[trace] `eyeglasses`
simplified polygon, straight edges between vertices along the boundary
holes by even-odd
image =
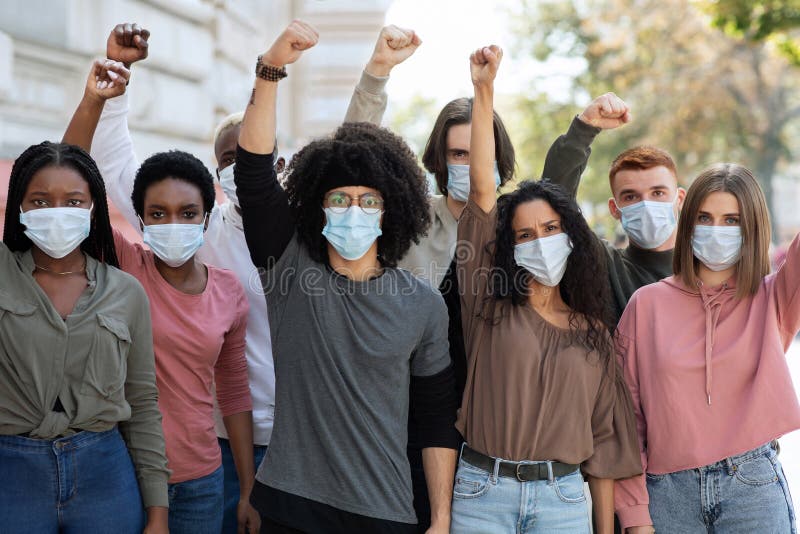
[[[379,195],[372,193],[366,193],[362,195],[354,197],[342,191],[334,191],[327,194],[324,199],[323,207],[331,209],[335,213],[343,213],[356,201],[361,210],[368,214],[375,214],[383,211],[384,201]]]

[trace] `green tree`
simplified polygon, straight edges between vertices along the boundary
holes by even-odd
[[[531,54],[539,60],[582,57],[587,68],[573,79],[572,94],[584,98],[613,90],[631,105],[635,121],[622,129],[601,135],[594,147],[589,177],[599,184],[614,156],[625,148],[639,144],[652,144],[668,150],[675,158],[684,182],[710,163],[726,159],[741,162],[754,170],[771,203],[772,180],[780,165],[788,161],[792,154],[787,132],[800,113],[797,72],[786,58],[777,54],[764,42],[753,42],[728,36],[711,27],[706,17],[687,0],[583,0],[538,2],[525,0],[514,15],[518,40],[517,52]],[[518,113],[533,115],[539,111],[521,104]],[[577,113],[581,108],[576,105],[571,113]]]

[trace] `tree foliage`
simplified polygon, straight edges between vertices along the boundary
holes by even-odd
[[[674,157],[685,184],[703,168],[716,161],[733,160],[754,169],[770,199],[773,178],[780,164],[788,161],[792,154],[787,132],[800,113],[798,71],[765,41],[745,40],[726,35],[708,24],[708,18],[688,0],[577,0],[541,1],[525,0],[513,17],[516,22],[517,52],[543,59],[583,57],[587,68],[572,79],[572,102],[613,90],[631,105],[635,121],[620,130],[602,133],[596,142],[587,178],[606,191],[589,191],[588,199],[607,198],[607,186],[603,179],[611,161],[622,149],[639,144],[652,144],[668,150]],[[521,102],[517,112],[531,122],[541,117],[543,99],[552,101],[552,95],[535,92]],[[534,138],[517,142],[521,158],[538,153],[527,142],[540,142]],[[578,113],[581,107],[573,104],[571,113]]]

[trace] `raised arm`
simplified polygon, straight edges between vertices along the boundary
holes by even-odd
[[[470,57],[470,71],[475,93],[472,115],[469,163],[470,167],[470,197],[485,213],[489,213],[494,209],[496,202],[496,184],[494,176],[495,146],[493,122],[493,104],[494,82],[503,54],[502,50],[496,44],[476,50]]]
[[[244,117],[239,137],[234,177],[243,218],[244,231],[253,264],[262,268],[270,268],[286,248],[294,233],[294,222],[287,195],[278,182],[275,170],[272,164],[276,138],[276,101],[279,81],[285,74],[285,66],[295,62],[304,51],[314,46],[319,39],[315,29],[302,21],[294,20],[280,35],[265,54],[260,57],[259,70]]]
[[[345,117],[344,122],[369,122],[377,125],[381,123],[387,104],[387,95],[385,91],[385,86],[388,81],[391,70],[397,65],[404,61],[414,53],[421,43],[420,39],[413,30],[401,28],[393,25],[383,27],[379,35],[372,55],[366,66],[359,82],[354,91]]]
[[[90,153],[97,164],[105,183],[108,196],[130,224],[138,230],[139,226],[130,198],[136,173],[140,164],[135,153],[127,122],[128,106],[127,95],[121,94],[107,100],[99,117],[81,116],[76,112],[73,122],[78,119],[79,123],[69,128],[67,133],[71,138],[80,139],[80,144]],[[106,56],[109,61],[123,63],[128,70],[132,64],[147,57],[149,49],[148,39],[151,32],[134,23],[117,24],[110,32],[106,45]]]
[[[607,93],[594,99],[581,114],[574,118],[567,132],[557,138],[548,151],[541,177],[564,187],[572,197],[576,196],[581,176],[587,165],[591,150],[590,146],[597,134],[603,129],[613,129],[623,125],[632,120],[628,105],[613,93]]]

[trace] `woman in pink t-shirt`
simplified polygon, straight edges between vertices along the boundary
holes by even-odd
[[[626,381],[633,397],[645,475],[616,483],[615,505],[621,524],[629,532],[722,532],[796,532],[793,506],[774,440],[800,427],[800,408],[784,355],[800,326],[800,235],[789,246],[784,264],[773,274],[769,274],[770,221],[764,195],[750,171],[736,164],[717,164],[704,171],[689,188],[679,220],[673,267],[675,275],[636,291],[618,324],[618,344]]]
[[[252,408],[244,350],[248,304],[243,288],[234,273],[195,261],[195,253],[200,248],[215,199],[213,178],[203,163],[191,154],[175,150],[153,155],[143,162],[136,175],[131,198],[147,248],[130,242],[116,229],[114,237],[121,268],[136,277],[145,289],[150,301],[159,403],[162,414],[168,464],[172,472],[169,482],[169,527],[171,533],[218,534],[223,526],[223,477],[220,451],[214,428],[213,403],[215,393],[231,443],[241,486],[238,520],[252,531],[259,529],[259,517],[248,501],[255,474],[252,450]],[[105,101],[124,92],[129,72],[120,62],[95,62],[88,78],[84,96],[64,136],[64,141],[88,149]]]

